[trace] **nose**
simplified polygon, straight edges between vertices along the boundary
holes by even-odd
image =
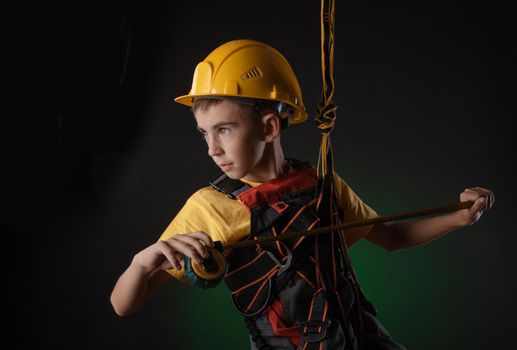
[[[208,153],[210,157],[221,155],[223,152],[222,148],[219,141],[216,137],[207,137],[206,140],[208,147]]]

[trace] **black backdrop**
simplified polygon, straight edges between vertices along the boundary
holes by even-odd
[[[173,103],[171,99],[189,90],[194,65],[219,44],[239,37],[264,40],[284,53],[298,75],[311,116],[321,93],[319,53],[319,1],[268,1],[231,1],[182,3],[170,1],[100,2],[19,2],[6,7],[3,53],[5,65],[1,136],[2,168],[1,225],[4,253],[4,331],[19,345],[48,345],[54,348],[192,348],[184,334],[186,323],[173,316],[175,311],[160,313],[166,305],[185,302],[173,281],[143,312],[124,320],[114,315],[108,300],[113,284],[134,253],[156,239],[189,195],[218,174],[196,134],[188,109]],[[515,61],[512,29],[515,12],[495,2],[428,1],[376,2],[336,1],[336,102],[339,114],[334,139],[338,169],[365,201],[384,214],[453,201],[466,186],[485,186],[496,192],[496,206],[471,229],[476,234],[454,236],[433,250],[452,260],[475,255],[474,264],[463,263],[461,272],[472,277],[464,290],[457,286],[451,292],[457,299],[441,315],[444,324],[457,303],[465,307],[463,316],[484,327],[450,329],[446,340],[461,336],[466,349],[508,346],[517,325],[510,315],[515,310],[512,254],[516,240],[511,218],[513,145],[510,118],[514,116],[512,65]],[[320,140],[313,124],[309,122],[286,133],[286,154],[314,160]],[[403,337],[404,326],[390,326],[415,349],[431,349],[439,337],[434,328],[425,326],[426,314],[419,319],[425,340]],[[423,297],[409,291],[407,296],[416,303]],[[459,348],[441,340],[441,349]],[[438,269],[434,258],[423,265]],[[209,327],[210,317],[197,327]],[[441,272],[453,270],[453,266],[443,266]],[[227,348],[247,348],[245,343]],[[409,310],[399,310],[401,318]],[[411,255],[404,263],[411,264]]]

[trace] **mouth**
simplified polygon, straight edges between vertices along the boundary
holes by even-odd
[[[231,167],[233,163],[226,163],[222,164],[218,164],[218,165],[223,172],[224,172],[228,171]]]

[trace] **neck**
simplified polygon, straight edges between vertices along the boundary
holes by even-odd
[[[289,172],[289,166],[285,159],[281,145],[278,139],[275,142],[267,144],[264,150],[263,156],[260,162],[256,166],[253,172],[246,175],[243,179],[254,182],[266,182]]]

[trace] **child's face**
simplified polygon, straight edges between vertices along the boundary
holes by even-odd
[[[264,164],[264,150],[266,145],[266,141],[264,137],[264,129],[260,120],[255,120],[250,116],[235,103],[224,100],[218,104],[210,106],[207,110],[197,109],[194,115],[197,122],[197,128],[202,134],[208,145],[208,154],[213,160],[230,178],[237,179],[257,175],[260,171],[261,164]]]

